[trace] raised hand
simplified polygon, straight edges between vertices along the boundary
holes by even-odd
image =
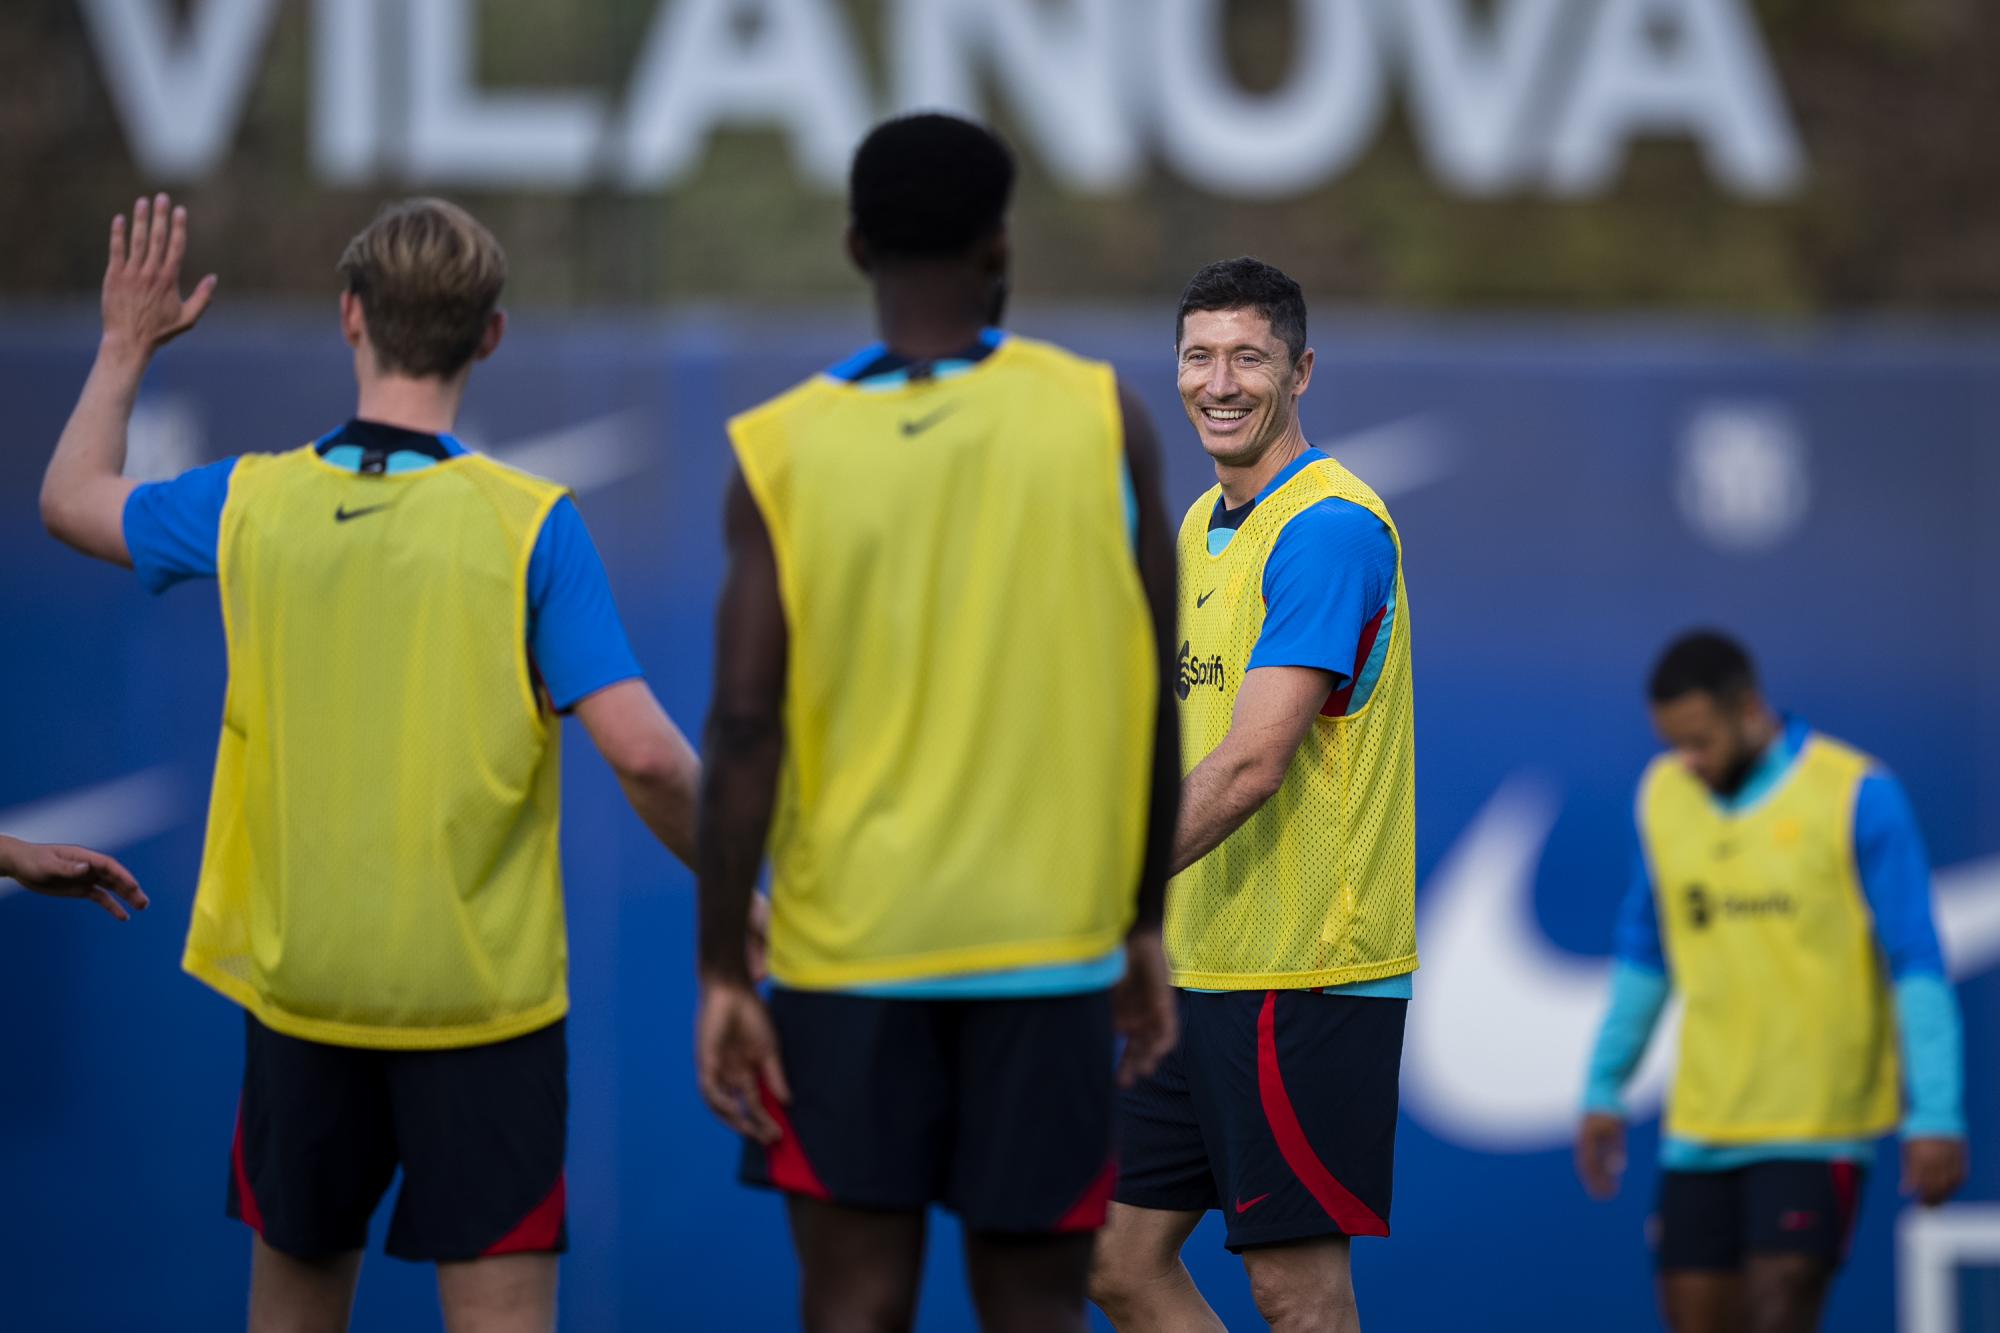
[[[193,326],[207,309],[216,288],[216,275],[205,275],[186,299],[180,295],[180,272],[186,248],[187,210],[172,205],[168,195],[160,192],[151,202],[142,197],[135,202],[129,227],[123,214],[111,223],[108,263],[101,296],[105,340],[145,357]]]
[[[0,877],[13,878],[26,889],[49,896],[94,902],[119,921],[129,920],[126,904],[135,910],[144,910],[150,901],[131,874],[112,857],[76,846],[32,844],[0,836]]]

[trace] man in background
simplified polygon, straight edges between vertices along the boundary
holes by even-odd
[[[1935,1206],[1958,1190],[1967,1173],[1959,1018],[1933,924],[1928,855],[1903,787],[1873,759],[1768,707],[1746,651],[1723,635],[1701,630],[1676,639],[1655,664],[1648,689],[1653,725],[1669,749],[1647,768],[1636,798],[1641,853],[1619,914],[1610,1006],[1591,1060],[1576,1151],[1577,1171],[1594,1197],[1613,1196],[1626,1160],[1622,1095],[1672,991],[1685,999],[1678,1066],[1667,1110],[1655,1234],[1661,1305],[1675,1333],[1801,1333],[1816,1328],[1830,1283],[1848,1248],[1875,1139],[1902,1122],[1904,1192]],[[1910,1101],[1905,1114],[1899,1095],[1899,1048]]]
[[[1005,216],[1015,172],[1010,152],[989,130],[950,116],[894,119],[871,132],[853,159],[849,253],[872,287],[880,341],[730,424],[738,465],[725,507],[728,550],[701,816],[701,984],[696,1060],[704,1097],[746,1137],[745,1180],[783,1190],[802,1271],[807,1329],[906,1330],[913,1322],[929,1204],[944,1203],[963,1219],[970,1290],[985,1330],[1083,1330],[1092,1238],[1110,1197],[1114,1027],[1126,1034],[1125,1069],[1143,1074],[1172,1042],[1173,1019],[1159,932],[1175,790],[1174,712],[1160,685],[1173,642],[1172,565],[1153,429],[1107,366],[998,330],[1009,262]],[[773,868],[769,1009],[744,972],[745,922],[767,839]]]
[[[1156,1073],[1121,1097],[1118,1199],[1100,1246],[1092,1294],[1120,1330],[1222,1330],[1179,1257],[1183,1244],[1209,1208],[1225,1212],[1228,1248],[1242,1257],[1258,1309],[1274,1329],[1358,1330],[1349,1238],[1388,1235],[1403,1023],[1417,961],[1414,920],[1414,769],[1410,631],[1400,536],[1383,503],[1367,485],[1305,439],[1298,413],[1315,365],[1300,286],[1271,265],[1242,257],[1210,265],[1194,275],[1181,298],[1176,333],[1182,403],[1219,481],[1186,511],[1179,542],[1180,644],[1177,674],[1184,770],[1165,937],[1181,1011],[1181,1044]]]
[[[194,577],[218,580],[230,667],[204,857],[183,966],[246,1011],[246,1067],[229,1175],[229,1211],[253,1228],[252,1330],[345,1329],[370,1216],[399,1166],[404,1177],[386,1248],[400,1258],[435,1263],[447,1324],[454,1332],[553,1329],[558,1253],[565,1247],[566,947],[559,847],[560,713],[576,712],[650,829],[682,860],[692,860],[696,759],[639,675],[594,548],[564,488],[470,453],[450,435],[472,366],[500,345],[505,258],[493,235],[456,205],[422,198],[388,208],[341,256],[340,328],[353,350],[359,401],[353,420],[290,452],[226,459],[163,484],[137,485],[121,476],[132,404],[151,355],[200,319],[216,289],[213,275],[179,295],[187,216],[162,194],[112,223],[99,354],[46,473],[41,509],[50,532],[89,555],[133,568],[153,592]]]

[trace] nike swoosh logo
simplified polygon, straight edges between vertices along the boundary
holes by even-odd
[[[1577,1096],[1608,993],[1609,959],[1585,959],[1553,945],[1535,914],[1534,886],[1543,849],[1562,806],[1560,791],[1545,780],[1518,774],[1507,779],[1458,838],[1422,888],[1419,929],[1429,984],[1409,1014],[1404,1089],[1408,1110],[1428,1131],[1461,1147],[1495,1154],[1557,1150],[1574,1138]],[[1933,883],[1938,924],[1950,974],[1960,979],[2000,964],[2000,854],[1937,871]],[[1678,1044],[1678,1004],[1662,1023],[1626,1096],[1634,1119],[1645,1119],[1659,1106]]]
[[[1196,599],[1195,604],[1196,609],[1200,609],[1213,596],[1216,589],[1211,589],[1206,593],[1201,595]]]
[[[913,437],[928,430],[956,411],[959,405],[951,402],[922,417],[911,420],[906,420],[901,423],[901,430],[905,437]]]
[[[1238,1215],[1246,1212],[1272,1196],[1268,1192],[1247,1201],[1239,1199],[1235,1205],[1235,1210]]]
[[[338,505],[334,517],[336,522],[344,522],[392,507],[394,502],[386,502],[350,510]]]

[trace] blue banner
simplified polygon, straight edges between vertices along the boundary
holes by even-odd
[[[1939,909],[1966,1016],[1974,1201],[2000,1198],[1991,1129],[2000,1114],[2000,682],[2000,342],[1989,336],[1507,323],[1322,327],[1306,431],[1384,493],[1404,534],[1418,695],[1421,968],[1411,1009],[1392,1239],[1355,1245],[1361,1308],[1373,1329],[1644,1329],[1655,1319],[1646,1238],[1662,1058],[1657,1051],[1637,1097],[1646,1118],[1620,1198],[1592,1204],[1573,1179],[1568,1150],[1584,1057],[1601,1009],[1611,922],[1629,862],[1632,784],[1653,748],[1641,699],[1647,664],[1675,630],[1715,623],[1748,641],[1777,704],[1882,758],[1907,784],[1937,863]],[[8,1076],[0,1107],[0,1258],[9,1328],[228,1328],[242,1320],[249,1238],[221,1215],[243,1040],[235,1009],[178,972],[226,668],[213,586],[147,597],[132,576],[61,549],[40,530],[31,497],[88,364],[96,330],[75,311],[0,317],[0,394],[12,423],[1,461],[0,832],[106,845],[141,876],[155,907],[131,925],[20,893],[0,896],[0,1068]],[[779,1329],[795,1323],[796,1277],[778,1201],[734,1184],[735,1142],[705,1112],[692,1086],[691,878],[647,837],[578,728],[569,727],[564,835],[572,941],[571,1254],[563,1270],[565,1328]],[[460,434],[469,443],[575,486],[648,677],[682,727],[697,733],[708,690],[728,416],[842,356],[866,337],[854,321],[688,314],[667,321],[518,319],[505,347],[475,375]],[[230,453],[291,447],[337,424],[352,411],[350,356],[330,317],[223,315],[162,354],[147,383],[133,430],[132,471],[158,477]],[[1153,409],[1170,453],[1169,502],[1178,511],[1213,480],[1174,397],[1170,312],[1151,316],[1030,316],[1021,328],[1112,360]],[[1893,1324],[1898,1165],[1888,1142],[1867,1182],[1860,1229],[1827,1326],[1859,1333]],[[437,1326],[431,1273],[379,1257],[380,1219],[355,1326],[393,1331]],[[1189,1243],[1188,1264],[1230,1328],[1259,1326],[1214,1218]],[[971,1328],[951,1225],[939,1219],[922,1327]],[[1976,1275],[1958,1283],[1967,1328],[2000,1318],[2000,1288]]]

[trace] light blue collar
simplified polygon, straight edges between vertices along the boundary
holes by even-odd
[[[1784,716],[1779,735],[1766,747],[1743,784],[1733,796],[1714,798],[1727,813],[1740,814],[1768,798],[1788,775],[1810,735],[1810,727],[1801,720]]]

